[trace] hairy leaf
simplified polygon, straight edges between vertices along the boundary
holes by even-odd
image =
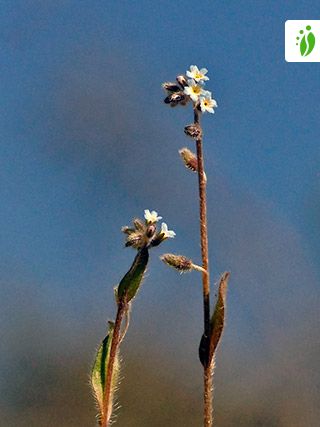
[[[91,377],[91,382],[95,397],[97,401],[100,411],[100,419],[103,415],[104,409],[104,394],[106,383],[107,378],[106,378],[110,356],[110,351],[114,328],[114,322],[109,322],[109,330],[107,335],[102,342],[98,349],[92,370]],[[119,358],[117,354],[114,364],[112,376],[111,391],[111,395],[113,395],[117,386],[119,370]],[[111,415],[112,409],[112,399],[110,399],[110,408],[106,408],[108,415],[108,419]]]
[[[210,337],[202,336],[199,348],[199,357],[201,362],[205,367],[211,364],[216,350],[221,338],[224,326],[225,320],[226,296],[228,281],[230,274],[227,272],[222,274],[219,285],[218,296],[213,315],[212,316],[210,324]]]

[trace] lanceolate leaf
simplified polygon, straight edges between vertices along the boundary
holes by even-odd
[[[307,49],[307,44],[305,34],[302,38],[300,45],[300,50],[301,56],[305,56]]]
[[[315,44],[315,37],[313,33],[311,32],[306,36],[305,34],[302,38],[300,45],[300,52],[303,57],[307,56],[313,51]]]
[[[224,326],[225,320],[226,296],[228,281],[230,274],[227,272],[221,276],[219,286],[218,296],[214,312],[211,319],[210,326],[210,336],[206,338],[203,334],[200,344],[199,349],[199,357],[201,362],[205,367],[211,364],[216,350],[221,338]]]
[[[309,46],[307,51],[305,55],[305,56],[309,55],[312,51],[315,45],[315,37],[313,33],[311,32],[310,32],[307,37],[307,39]]]
[[[142,248],[137,254],[130,269],[122,279],[119,284],[117,293],[117,297],[118,301],[124,298],[126,302],[129,302],[136,294],[142,282],[143,278],[147,265],[149,257],[148,248]]]
[[[110,355],[111,344],[113,335],[114,327],[114,322],[109,322],[109,330],[107,335],[102,342],[97,352],[96,356],[92,370],[91,377],[91,383],[93,388],[94,394],[98,404],[100,411],[100,417],[102,417],[104,409],[103,401],[104,399],[104,392],[106,384],[106,378],[108,367]],[[118,380],[119,366],[119,357],[117,356],[113,367],[112,382],[112,389],[111,393],[114,394],[115,389],[117,385]],[[107,412],[111,415],[112,407],[112,399],[110,399],[110,408],[107,408]]]

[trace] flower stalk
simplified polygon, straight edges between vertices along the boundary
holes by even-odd
[[[202,274],[203,296],[204,326],[204,335],[207,340],[210,336],[210,285],[209,262],[208,240],[207,219],[206,181],[206,177],[204,169],[204,162],[202,136],[202,131],[196,141],[196,146],[198,165],[198,178],[199,200],[200,224],[200,236],[202,263],[202,266],[205,271]],[[204,426],[209,427],[213,426],[213,362],[207,366],[204,366]],[[194,122],[202,130],[200,120],[200,113],[196,107],[194,110]]]
[[[203,113],[213,113],[218,104],[212,97],[212,93],[204,89],[205,82],[209,80],[207,75],[208,70],[205,68],[199,69],[196,65],[191,65],[185,76],[177,76],[178,87],[177,91],[185,94],[193,105],[194,120],[192,124],[185,126],[184,130],[185,134],[193,139],[196,145],[196,156],[187,148],[182,148],[179,152],[186,167],[194,172],[198,174],[199,209],[200,225],[200,237],[202,265],[198,266],[193,264],[188,271],[193,270],[201,271],[202,277],[203,319],[203,325],[204,329],[199,348],[199,357],[203,367],[203,377],[204,391],[203,396],[204,402],[203,423],[204,427],[213,427],[213,373],[215,356],[215,352],[221,337],[224,325],[227,281],[229,277],[229,273],[225,273],[222,277],[219,289],[219,297],[217,301],[211,319],[210,306],[210,284],[209,261],[207,215],[207,201],[206,190],[207,180],[204,168],[203,139],[203,132],[200,119]],[[182,263],[176,262],[177,266],[175,266],[173,261],[167,262],[163,259],[169,265],[181,270]],[[179,104],[183,106],[187,104],[185,98],[182,103],[177,102],[174,106]],[[175,87],[172,82],[170,88]],[[164,87],[168,93],[168,88]],[[183,86],[180,82],[184,82]]]

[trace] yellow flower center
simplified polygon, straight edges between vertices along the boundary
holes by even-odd
[[[193,93],[198,95],[199,94],[201,93],[201,87],[196,85],[197,86],[194,86],[192,87]]]
[[[196,79],[200,79],[204,76],[200,73],[196,73],[195,77]]]

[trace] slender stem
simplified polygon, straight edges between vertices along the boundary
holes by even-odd
[[[196,264],[192,264],[192,266],[193,270],[194,270],[204,273],[207,271],[202,267]]]
[[[196,107],[194,110],[194,123],[198,125],[200,129],[200,133],[196,141],[196,143],[198,166],[199,198],[200,206],[200,238],[201,244],[202,266],[204,270],[202,274],[203,292],[204,324],[204,333],[205,337],[210,337],[210,284],[209,267],[208,244],[207,217],[206,185],[207,181],[204,169],[204,162],[202,142],[202,131],[200,123],[200,114]],[[212,383],[213,369],[211,365],[204,367],[204,427],[211,427],[213,424],[212,391]]]
[[[126,306],[125,315],[125,324],[121,333],[120,339],[119,341],[119,345],[121,344],[128,330],[130,321],[130,304],[129,302]]]
[[[127,311],[127,303],[124,301],[119,301],[118,305],[118,309],[113,332],[108,366],[106,374],[106,383],[104,393],[104,398],[102,415],[101,420],[101,427],[110,427],[110,419],[112,411],[112,381],[114,365],[117,354],[121,340],[123,336],[121,333],[121,326],[123,318]]]

